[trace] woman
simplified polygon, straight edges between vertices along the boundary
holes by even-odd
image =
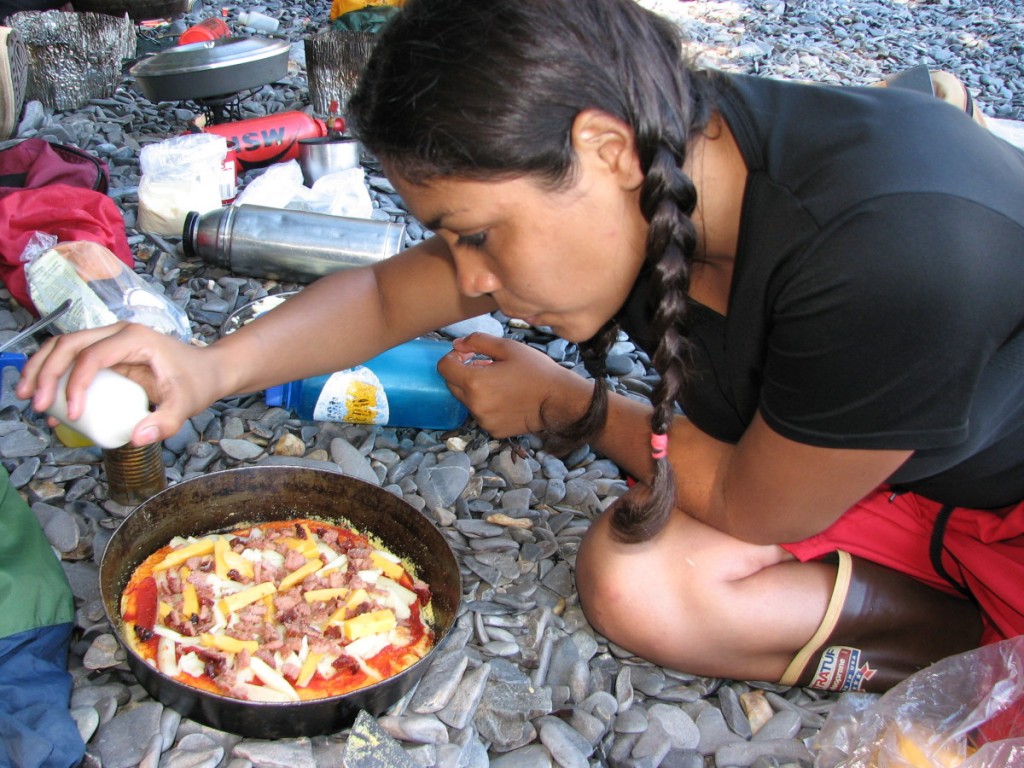
[[[323,278],[272,313],[205,349],[188,348],[136,327],[113,326],[50,341],[28,364],[18,392],[41,410],[51,402],[57,377],[72,364],[68,412],[75,417],[84,386],[99,367],[114,366],[143,382],[160,408],[134,431],[136,444],[171,436],[186,418],[224,396],[355,364],[401,341],[460,319],[498,309],[578,342],[595,380],[620,327],[648,351],[662,377],[649,406],[610,394],[524,345],[476,335],[460,340],[438,369],[492,436],[542,432],[554,446],[588,440],[640,483],[592,526],[576,561],[579,594],[588,617],[609,639],[654,662],[703,674],[841,688],[883,689],[921,666],[980,642],[979,611],[941,573],[968,580],[936,540],[938,573],[928,555],[940,509],[951,504],[946,534],[962,516],[1006,523],[1000,537],[1022,542],[1024,431],[1021,362],[1024,357],[1024,157],[957,110],[929,96],[888,89],[835,89],[697,72],[683,65],[675,29],[628,0],[410,0],[383,33],[350,106],[350,121],[415,215],[438,236],[373,267]],[[1006,590],[975,580],[968,583],[983,608],[987,641],[1024,629],[1019,601],[994,618]],[[998,514],[959,507],[1010,508]]]

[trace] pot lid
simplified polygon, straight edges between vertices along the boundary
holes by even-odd
[[[283,40],[249,37],[231,37],[193,43],[174,47],[140,61],[131,68],[131,74],[137,77],[155,77],[188,74],[261,62],[288,53],[290,42]]]

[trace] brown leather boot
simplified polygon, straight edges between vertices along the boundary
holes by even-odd
[[[836,583],[822,624],[809,641],[796,655],[779,683],[834,691],[885,691],[915,672],[939,660],[977,647],[982,629],[980,613],[973,602],[938,591],[906,575],[840,551]]]

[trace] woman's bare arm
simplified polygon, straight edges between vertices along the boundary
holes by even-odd
[[[495,309],[490,298],[467,299],[458,293],[454,269],[444,242],[434,239],[371,267],[346,270],[322,278],[273,311],[206,348],[191,347],[142,326],[120,324],[49,339],[27,363],[17,390],[21,398],[32,398],[34,408],[43,411],[51,404],[59,377],[71,367],[67,390],[70,418],[80,415],[86,387],[100,368],[112,368],[141,383],[159,408],[137,426],[133,442],[140,444],[172,436],[184,420],[225,396],[258,390],[274,384],[349,367],[403,341],[449,323]]]

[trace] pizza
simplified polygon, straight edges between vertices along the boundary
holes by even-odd
[[[146,559],[132,574],[120,600],[123,634],[137,654],[167,676],[194,687],[237,699],[270,702],[292,702],[340,695],[393,676],[425,657],[435,638],[430,627],[430,590],[404,562],[385,548],[351,527],[304,518],[263,523],[222,533],[175,539]]]

